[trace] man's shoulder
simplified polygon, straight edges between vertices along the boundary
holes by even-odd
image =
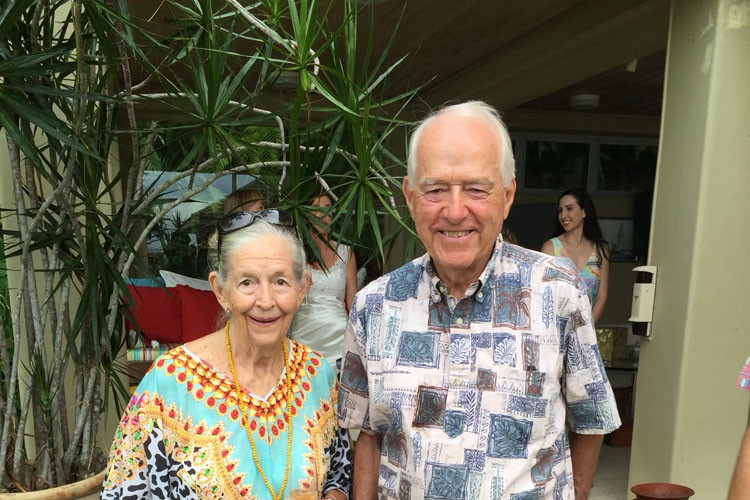
[[[580,276],[574,263],[569,258],[551,256],[541,252],[511,244],[505,243],[503,246],[500,257],[501,261],[505,264],[525,265],[533,268],[540,269],[543,281],[561,281],[576,284],[580,281]]]
[[[502,250],[499,256],[503,262],[511,262],[527,264],[533,266],[549,267],[555,265],[556,261],[561,259],[548,255],[544,253],[509,243],[503,243]]]
[[[383,275],[369,283],[360,290],[357,295],[364,298],[371,295],[390,296],[397,292],[396,288],[400,289],[407,288],[416,290],[425,270],[424,265],[425,256],[422,256],[409,262],[390,272]]]

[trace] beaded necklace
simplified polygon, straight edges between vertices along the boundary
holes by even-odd
[[[287,484],[290,473],[292,441],[292,395],[293,397],[291,370],[289,364],[289,356],[287,344],[282,340],[282,346],[286,371],[287,401],[287,420],[289,432],[287,452],[287,462],[284,480],[277,496],[267,477],[259,461],[255,444],[251,432],[247,410],[247,406],[244,402],[241,392],[239,378],[235,368],[231,346],[229,332],[230,324],[228,320],[225,331],[226,343],[230,367],[235,381],[235,391],[244,419],[244,426],[251,445],[254,461],[259,472],[271,494],[273,500],[280,500]]]

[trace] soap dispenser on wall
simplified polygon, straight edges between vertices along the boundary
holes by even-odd
[[[638,273],[633,288],[633,293],[631,315],[629,319],[632,323],[632,334],[643,336],[650,340],[653,315],[657,268],[656,266],[640,266],[633,269],[633,271]]]

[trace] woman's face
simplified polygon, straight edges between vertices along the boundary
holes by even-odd
[[[564,230],[567,232],[577,228],[582,225],[585,217],[585,212],[578,203],[575,197],[571,195],[566,195],[560,199],[558,207],[558,219]]]
[[[312,200],[311,206],[320,207],[320,210],[315,210],[312,214],[320,220],[322,224],[319,228],[321,233],[325,234],[328,233],[329,228],[332,218],[331,208],[332,204],[331,200],[326,194]]]
[[[225,283],[221,287],[215,272],[211,273],[210,280],[219,301],[224,308],[230,310],[233,329],[238,328],[241,333],[249,336],[253,345],[260,348],[270,348],[276,345],[280,345],[288,330],[293,318],[305,295],[307,287],[297,280],[294,274],[294,270],[292,249],[287,241],[275,235],[267,235],[259,238],[237,248],[229,257],[229,272]]]

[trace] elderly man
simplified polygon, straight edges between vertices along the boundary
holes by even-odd
[[[598,350],[585,286],[572,263],[502,242],[500,234],[516,190],[513,154],[508,134],[496,111],[482,102],[470,102],[444,108],[423,121],[412,135],[404,194],[427,254],[366,286],[355,298],[346,335],[339,398],[340,426],[361,431],[355,450],[355,500],[376,498],[461,500],[474,498],[520,500],[587,499],[603,435],[621,424]]]

